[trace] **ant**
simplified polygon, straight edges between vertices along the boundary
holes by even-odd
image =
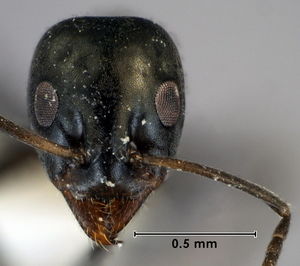
[[[167,169],[174,169],[194,173],[239,189],[263,201],[281,217],[281,221],[275,229],[264,258],[263,265],[270,266],[276,264],[288,231],[291,216],[289,206],[272,192],[258,185],[216,169],[174,158],[180,138],[183,125],[185,112],[184,80],[181,62],[177,49],[167,32],[158,25],[148,20],[135,17],[76,17],[60,22],[49,29],[41,39],[37,47],[32,62],[28,90],[29,113],[32,127],[35,132],[29,131],[0,116],[0,130],[35,148],[53,184],[60,190],[85,233],[95,242],[102,245],[118,244],[117,235],[132,218],[152,191],[159,187],[166,177]]]

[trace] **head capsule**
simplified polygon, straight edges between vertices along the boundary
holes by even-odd
[[[111,244],[119,231],[127,224],[152,190],[158,187],[166,176],[166,168],[132,164],[128,159],[128,152],[133,149],[141,153],[159,156],[174,157],[179,141],[184,119],[184,83],[181,62],[175,45],[167,33],[159,26],[148,20],[132,17],[80,17],[63,21],[55,25],[47,31],[38,44],[32,62],[28,91],[29,111],[33,130],[56,143],[73,148],[82,148],[88,155],[85,164],[76,164],[71,160],[42,152],[38,152],[52,182],[63,194],[83,229],[92,239],[103,244]]]

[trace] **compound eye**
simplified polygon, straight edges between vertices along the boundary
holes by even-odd
[[[163,125],[167,127],[170,127],[176,124],[178,118],[180,114],[180,97],[178,88],[176,84],[172,81],[167,81],[160,85],[160,86],[157,91],[155,98],[155,105],[158,116]]]
[[[35,92],[34,107],[35,115],[39,124],[44,127],[48,127],[51,126],[56,116],[56,114],[58,110],[58,97],[56,91],[53,87],[49,82],[41,82],[37,87]]]

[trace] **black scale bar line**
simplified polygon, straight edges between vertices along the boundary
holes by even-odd
[[[255,238],[257,238],[257,232],[256,230],[252,232],[138,232],[134,231],[133,234],[133,236],[134,238],[142,236],[151,236],[158,237],[185,236],[216,236],[220,237],[225,236],[223,237],[232,236],[251,236]]]

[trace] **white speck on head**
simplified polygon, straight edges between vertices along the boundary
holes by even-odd
[[[129,136],[125,136],[127,137],[121,138],[119,139],[121,140],[123,144],[127,144],[130,140]]]
[[[126,109],[129,111],[131,111],[131,108],[129,107]]]
[[[141,122],[142,125],[145,125],[147,122],[144,118]]]
[[[105,184],[109,187],[115,187],[115,184],[110,181],[107,181]]]
[[[102,222],[103,220],[103,218],[102,217],[98,217],[98,221]]]

